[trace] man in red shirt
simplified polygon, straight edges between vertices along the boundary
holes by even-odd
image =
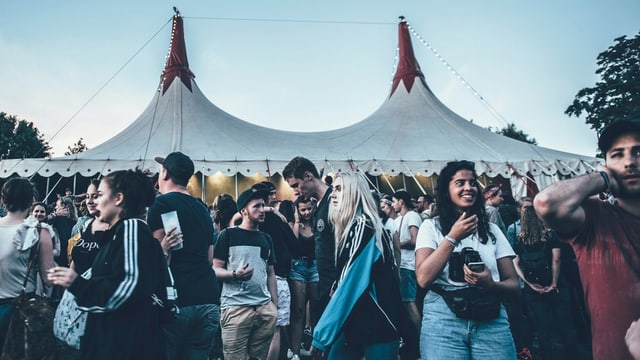
[[[631,323],[640,316],[640,119],[632,121],[620,120],[606,127],[601,134],[598,145],[605,156],[605,166],[599,170],[583,176],[554,183],[536,196],[533,203],[539,216],[565,240],[571,244],[576,255],[591,321],[594,359],[633,359],[625,344],[625,334]],[[605,193],[607,202],[595,197],[599,193]]]

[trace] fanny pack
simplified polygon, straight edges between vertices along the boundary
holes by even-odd
[[[497,295],[484,288],[478,287],[470,287],[454,290],[444,290],[441,285],[432,284],[430,289],[443,298],[450,309],[458,318],[483,322],[498,318],[500,311],[501,301]]]

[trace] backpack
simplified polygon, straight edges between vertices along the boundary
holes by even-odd
[[[528,251],[525,246],[521,243],[522,252],[519,256],[520,260],[519,264],[526,280],[532,283],[544,286],[550,285],[552,281],[551,259],[546,254],[546,245],[535,251]]]

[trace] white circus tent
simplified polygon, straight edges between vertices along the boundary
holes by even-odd
[[[139,167],[155,169],[154,156],[163,156],[172,151],[182,151],[194,160],[196,171],[202,178],[221,173],[228,176],[260,174],[270,176],[280,173],[291,157],[299,155],[309,158],[327,172],[336,172],[342,169],[359,169],[372,177],[401,175],[413,179],[435,175],[448,161],[464,159],[474,161],[479,174],[492,178],[500,175],[510,181],[513,194],[526,194],[525,182],[535,181],[540,189],[562,177],[579,175],[590,171],[599,163],[597,159],[527,144],[496,134],[461,117],[442,103],[430,89],[414,55],[407,22],[399,22],[399,61],[389,96],[375,112],[363,120],[345,128],[320,132],[294,132],[272,129],[252,124],[227,113],[208,100],[198,87],[188,64],[182,17],[174,15],[170,50],[159,88],[145,111],[124,130],[107,141],[87,151],[75,155],[45,159],[0,160],[0,179],[13,175],[50,177],[55,174],[64,177],[89,177],[117,170]]]

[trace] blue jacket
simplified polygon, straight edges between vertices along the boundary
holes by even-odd
[[[400,338],[398,329],[402,306],[398,280],[390,238],[387,232],[383,232],[382,238],[379,242],[370,221],[365,215],[359,215],[354,218],[348,237],[340,245],[337,257],[337,269],[340,277],[334,287],[334,293],[315,328],[312,345],[316,348],[325,352],[344,333],[346,342],[355,345],[365,345],[392,341]]]

